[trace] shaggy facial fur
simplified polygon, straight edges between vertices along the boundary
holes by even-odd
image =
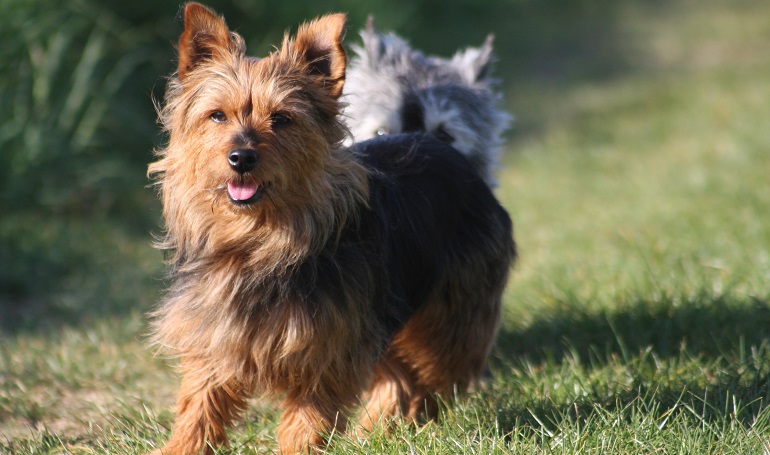
[[[299,27],[295,38],[286,37],[279,49],[262,59],[247,57],[242,38],[228,30],[223,19],[199,4],[186,5],[177,72],[170,80],[160,116],[170,140],[148,171],[158,179],[165,220],[165,236],[159,246],[169,252],[171,283],[166,296],[151,316],[155,343],[179,359],[182,377],[172,438],[155,454],[180,455],[207,453],[227,442],[226,429],[236,421],[252,395],[281,393],[283,415],[276,434],[281,453],[305,452],[322,444],[332,431],[344,431],[356,405],[364,403],[357,428],[368,429],[381,419],[399,415],[411,420],[436,416],[436,394],[451,398],[454,390],[465,390],[481,374],[498,326],[502,293],[515,252],[510,218],[462,155],[426,134],[395,136],[362,143],[349,150],[340,145],[346,133],[339,114],[346,59],[341,42],[345,19],[341,14],[326,16]]]
[[[353,46],[356,55],[351,59],[344,92],[345,114],[354,142],[379,136],[404,132],[428,132],[465,154],[487,182],[494,188],[500,150],[503,143],[502,135],[511,122],[512,117],[497,107],[500,97],[494,90],[496,82],[492,77],[492,35],[480,48],[470,48],[457,53],[450,59],[428,56],[411,48],[405,40],[393,34],[382,34],[375,31],[371,17],[365,30],[361,31],[363,46]]]

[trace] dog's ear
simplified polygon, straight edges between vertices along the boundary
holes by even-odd
[[[234,47],[231,38],[231,34],[223,18],[219,16],[213,11],[197,3],[187,3],[184,9],[184,30],[180,38],[178,47],[179,57],[177,76],[181,81],[197,66],[204,62],[215,58],[218,54],[230,51]]]
[[[302,25],[298,30],[293,46],[295,53],[306,65],[308,73],[321,79],[324,89],[335,99],[341,95],[344,83],[347,61],[346,54],[342,42],[344,37],[346,18],[344,14],[338,13],[328,15]]]
[[[494,59],[492,54],[493,50],[494,35],[490,34],[487,37],[483,45],[478,48],[469,48],[454,55],[451,61],[466,82],[470,84],[490,82],[492,68],[494,63]]]
[[[374,25],[374,17],[372,15],[368,16],[365,28],[360,31],[363,47],[353,46],[353,48],[361,59],[368,63],[371,68],[376,68],[385,51],[385,45],[383,37],[376,29]]]
[[[372,34],[376,33],[376,29],[374,23],[374,19],[373,15],[368,15],[367,20],[365,28],[368,33]]]
[[[362,39],[362,46],[353,45],[352,47],[357,55],[359,64],[367,67],[375,72],[380,72],[385,68],[401,68],[405,62],[416,59],[423,59],[424,57],[421,53],[412,49],[407,41],[393,33],[383,33],[377,30],[374,25],[373,17],[369,16],[366,27],[359,32]]]

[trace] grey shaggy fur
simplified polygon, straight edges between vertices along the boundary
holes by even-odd
[[[371,17],[366,28],[361,31],[362,46],[353,46],[354,53],[348,69],[344,91],[346,121],[352,135],[348,142],[356,142],[387,134],[422,131],[427,132],[448,143],[467,156],[487,183],[494,187],[496,170],[499,164],[500,149],[503,144],[502,135],[512,121],[512,116],[496,107],[501,97],[494,89],[496,81],[491,77],[492,55],[492,34],[480,48],[470,48],[457,52],[451,59],[429,56],[411,48],[405,40],[391,33],[382,34],[375,31]]]

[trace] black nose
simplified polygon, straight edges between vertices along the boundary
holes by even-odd
[[[237,148],[230,151],[228,155],[228,161],[232,169],[242,174],[250,171],[256,167],[258,160],[257,150],[245,148]]]

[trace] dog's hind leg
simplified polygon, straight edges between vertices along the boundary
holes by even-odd
[[[432,299],[396,334],[388,350],[377,366],[372,384],[366,396],[367,400],[359,422],[359,430],[370,431],[380,421],[385,421],[391,417],[403,417],[408,421],[420,422],[437,417],[439,407],[437,397],[451,400],[456,392],[463,392],[481,377],[485,369],[487,356],[496,334],[499,318],[500,296],[490,297],[493,301],[475,302],[457,295],[446,299]]]
[[[365,404],[359,419],[359,432],[370,432],[378,423],[386,421],[390,418],[408,415],[409,402],[418,387],[411,372],[394,356],[392,351],[388,351],[380,360],[375,368],[372,382],[365,397]]]
[[[435,394],[451,401],[456,392],[464,392],[483,375],[489,350],[494,342],[499,322],[500,301],[499,296],[488,296],[487,299],[455,293],[432,299],[416,314],[397,335],[392,344],[393,352],[409,369],[416,385],[409,400],[407,416],[416,420],[422,415],[428,418],[435,418],[438,410]]]

